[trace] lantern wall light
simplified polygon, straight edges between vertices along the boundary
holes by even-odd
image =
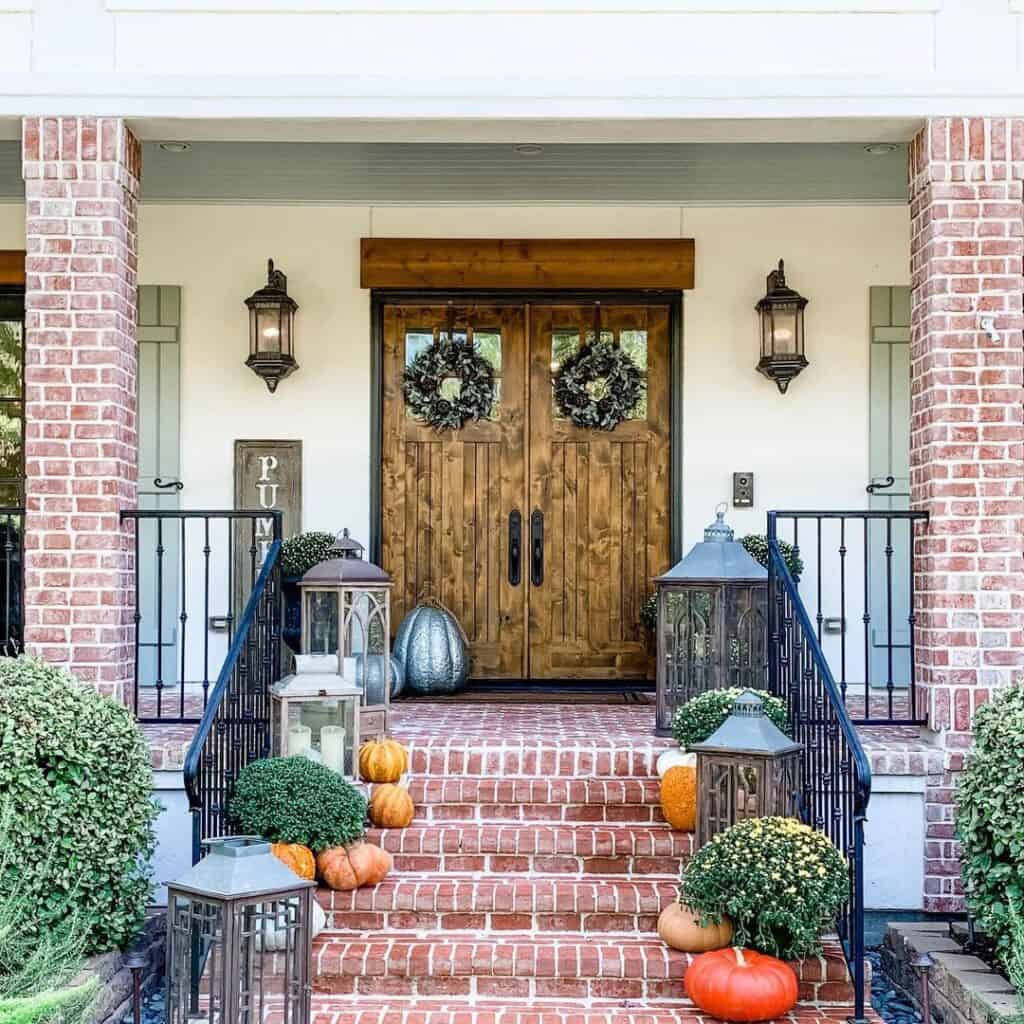
[[[294,317],[299,305],[287,294],[287,276],[274,266],[271,258],[268,262],[267,284],[244,300],[249,312],[249,355],[245,364],[263,379],[271,393],[275,392],[279,382],[299,368],[294,355]]]
[[[767,275],[766,295],[755,306],[760,318],[761,340],[761,353],[757,368],[759,372],[775,382],[780,392],[785,394],[790,383],[808,364],[805,354],[804,312],[809,300],[787,286],[784,269],[784,261],[780,259],[777,267]]]

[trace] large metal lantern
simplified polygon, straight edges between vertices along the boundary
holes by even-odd
[[[275,756],[304,756],[352,779],[358,774],[362,689],[341,676],[337,654],[296,655],[296,672],[272,686],[272,748]]]
[[[777,268],[768,274],[766,293],[755,307],[760,316],[761,326],[761,353],[757,368],[760,373],[775,381],[780,392],[784,394],[790,383],[808,364],[805,354],[804,327],[804,312],[808,300],[786,285],[784,261],[780,259]]]
[[[743,820],[771,816],[798,817],[802,745],[791,740],[766,715],[761,697],[747,691],[737,699],[727,720],[704,742],[691,745],[689,749],[697,755],[697,846],[702,846],[716,834]]]
[[[311,918],[314,881],[300,878],[272,854],[269,843],[254,837],[229,837],[207,841],[208,854],[168,888],[165,1018],[168,1024],[243,1024],[256,1024],[271,1017],[282,1024],[308,1024],[310,1013]]]
[[[299,368],[294,353],[294,317],[299,305],[287,294],[287,280],[285,274],[275,268],[273,260],[268,260],[268,284],[244,300],[249,312],[249,355],[245,364],[264,380],[270,392],[275,392],[279,382]]]
[[[314,566],[305,574],[299,584],[302,595],[302,649],[305,654],[337,656],[341,677],[358,688],[361,694],[359,736],[363,739],[383,736],[387,733],[392,681],[390,650],[390,600],[391,578],[385,571],[361,558],[363,548],[344,529],[329,552],[333,557]]]
[[[765,681],[767,637],[767,572],[734,537],[733,530],[724,522],[724,505],[718,507],[715,522],[705,529],[703,542],[696,544],[682,560],[657,580],[657,697],[656,732],[668,736],[676,708],[705,691],[732,687],[763,688]]]

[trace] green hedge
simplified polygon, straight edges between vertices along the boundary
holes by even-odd
[[[128,709],[73,679],[64,671],[25,656],[0,659],[0,789],[7,802],[7,847],[0,871],[0,897],[15,891],[34,903],[33,928],[41,932],[77,914],[85,934],[85,953],[125,946],[138,932],[151,891],[149,863],[155,843],[153,825],[159,809],[152,798],[152,774],[149,748]]]
[[[673,735],[682,748],[687,748],[693,744],[703,742],[723,724],[729,716],[738,697],[747,692],[746,688],[732,688],[708,691],[694,698],[677,708],[673,716],[671,727]],[[788,714],[785,701],[762,690],[750,690],[762,699],[766,715],[784,732],[788,732]]]

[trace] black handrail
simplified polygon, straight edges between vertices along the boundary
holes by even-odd
[[[25,511],[24,507],[4,506],[0,508],[0,656],[16,656],[24,650],[23,623],[24,572],[23,567]]]
[[[269,754],[271,738],[270,686],[279,679],[281,630],[279,561],[282,544],[279,531],[265,558],[198,727],[187,752],[183,768],[184,784],[193,818],[193,861],[198,863],[203,839],[232,832],[227,808],[235,780],[244,766]]]
[[[768,690],[786,700],[794,740],[802,744],[801,812],[805,823],[826,834],[846,857],[848,868],[848,897],[837,925],[853,982],[855,1009],[853,1021],[865,1021],[864,874],[864,825],[871,792],[871,767],[827,662],[795,582],[782,555],[777,539],[775,513],[768,513],[769,562],[769,607]]]

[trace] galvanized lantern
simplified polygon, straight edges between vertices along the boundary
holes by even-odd
[[[310,1017],[311,918],[314,881],[301,879],[272,854],[269,843],[255,837],[226,837],[207,841],[208,854],[168,888],[165,1018],[168,1024],[259,1022],[272,1016],[283,1024],[308,1024]]]
[[[703,542],[696,544],[682,560],[655,581],[658,593],[657,630],[657,699],[656,732],[668,736],[676,708],[705,691],[733,687],[763,688],[765,682],[767,639],[767,572],[734,537],[733,531],[724,521],[725,505],[718,506],[715,522],[705,529]]]
[[[294,317],[299,305],[287,294],[287,279],[284,273],[276,269],[272,258],[268,263],[268,284],[254,293],[244,301],[249,310],[249,355],[245,364],[264,380],[270,392],[275,392],[279,382],[299,368],[294,353]]]
[[[697,754],[697,846],[702,846],[714,835],[745,819],[771,816],[798,817],[802,745],[789,739],[766,714],[762,700],[757,694],[747,691],[735,701],[732,712],[723,724],[704,742],[691,745],[690,751]]]
[[[775,381],[780,392],[784,394],[790,383],[808,364],[805,354],[804,329],[804,312],[808,300],[786,285],[784,270],[784,261],[780,259],[777,268],[768,274],[766,294],[755,307],[760,316],[761,326],[761,353],[757,368],[760,373]]]
[[[332,654],[337,656],[341,674],[345,681],[356,686],[361,694],[360,739],[383,736],[387,733],[392,681],[390,650],[390,599],[391,579],[387,572],[361,558],[364,547],[350,537],[347,529],[340,533],[330,551],[333,557],[312,567],[299,582],[303,605],[302,624],[303,631],[302,650],[308,654]]]
[[[296,672],[271,687],[273,711],[272,726],[273,752],[275,756],[305,756],[344,776],[354,779],[357,773],[362,695],[360,687],[340,674],[337,654],[296,655]]]

